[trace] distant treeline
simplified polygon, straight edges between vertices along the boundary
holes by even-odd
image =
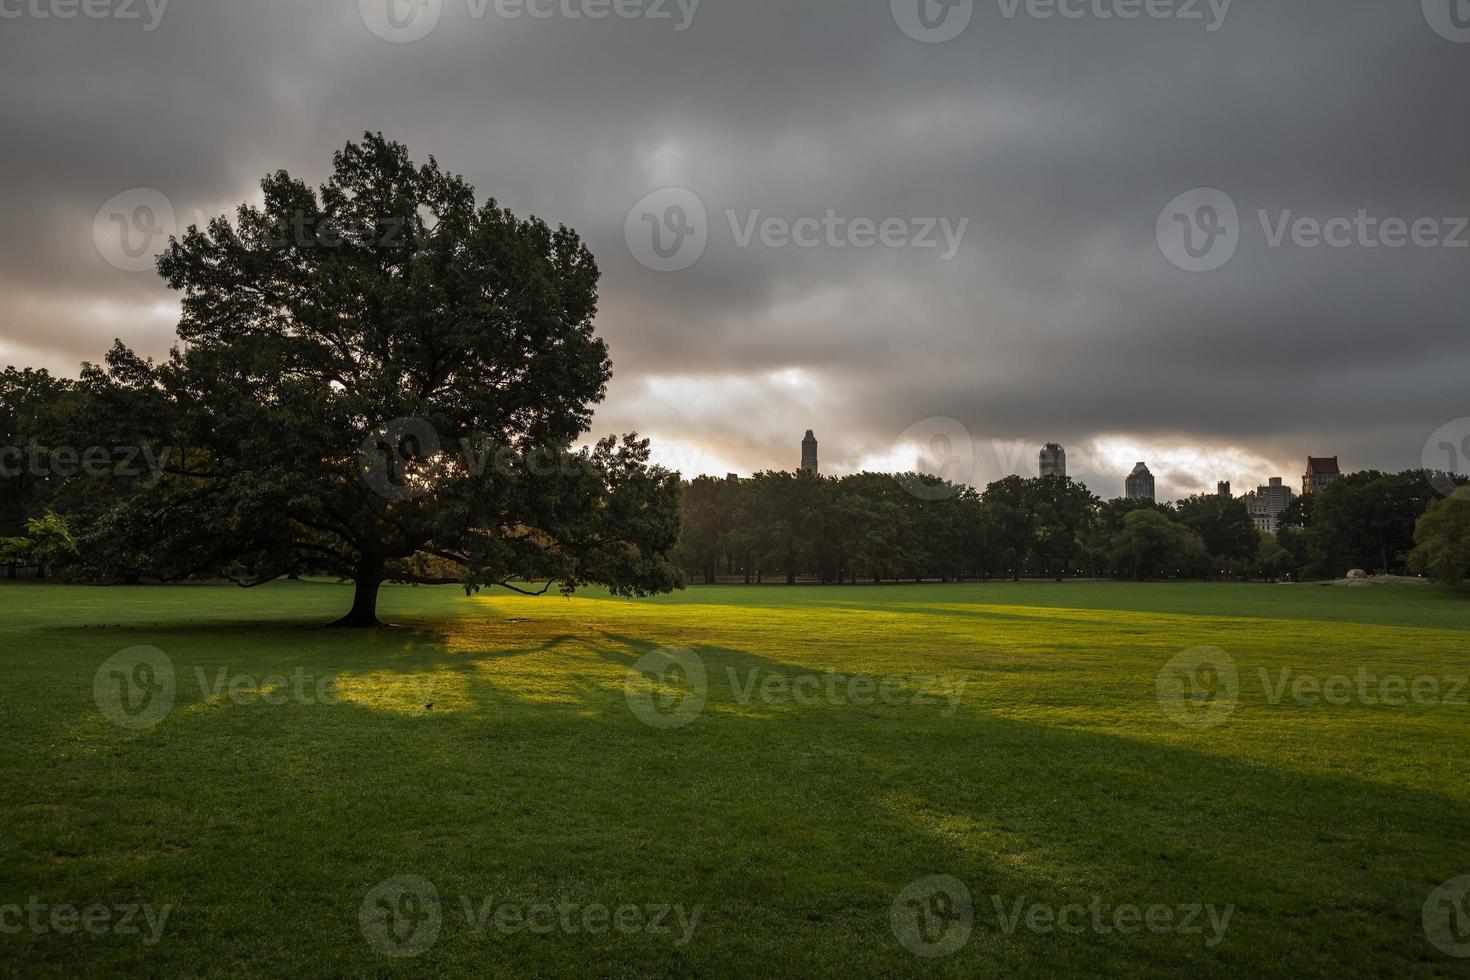
[[[1454,535],[1467,535],[1470,500],[1441,501],[1440,487],[1454,486],[1447,475],[1414,470],[1391,475],[1368,470],[1350,475],[1317,495],[1296,499],[1282,517],[1279,533],[1261,535],[1242,500],[1214,495],[1195,496],[1170,504],[1118,499],[1103,501],[1069,478],[1008,476],[979,491],[925,475],[864,473],[840,478],[771,471],[743,479],[702,477],[686,484],[682,500],[682,535],[675,556],[690,581],[861,583],[889,581],[1088,577],[1298,580],[1342,577],[1351,569],[1395,573],[1421,571],[1452,581],[1470,572],[1470,537],[1460,547]],[[1421,530],[1427,537],[1416,554],[1415,530],[1428,511],[1443,504],[1443,515]],[[1442,523],[1450,540],[1437,546],[1426,535]]]
[[[1170,505],[1098,497],[1070,479],[1007,477],[978,490],[924,475],[864,473],[840,478],[770,471],[745,479],[700,478],[682,485],[681,529],[673,557],[689,582],[859,582],[1086,577],[1301,580],[1342,577],[1348,570],[1425,574],[1451,582],[1470,575],[1470,490],[1448,474],[1416,470],[1393,474],[1368,471],[1351,474],[1317,494],[1293,500],[1276,535],[1259,534],[1243,501],[1212,495],[1191,497]],[[0,370],[0,575],[24,568],[55,572],[75,580],[118,580],[117,562],[105,577],[89,560],[97,541],[114,549],[160,529],[116,525],[117,507],[158,481],[160,465],[174,449],[146,444],[127,446],[105,436],[112,426],[107,402],[88,392],[88,371],[80,384],[36,370]],[[233,517],[222,514],[221,534]]]

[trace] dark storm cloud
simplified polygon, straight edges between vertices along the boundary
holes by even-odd
[[[1025,3],[977,2],[967,30],[946,43],[922,44],[901,31],[888,1],[632,0],[600,20],[563,14],[597,9],[597,0],[557,0],[546,19],[468,0],[428,0],[439,22],[424,38],[401,44],[374,36],[390,0],[168,4],[155,31],[129,20],[23,16],[0,21],[4,170],[0,358],[71,368],[118,335],[155,354],[170,340],[169,296],[152,275],[113,268],[93,245],[93,216],[118,192],[151,187],[167,197],[181,222],[228,209],[278,166],[319,182],[334,150],[366,129],[381,130],[468,177],[485,197],[580,229],[605,268],[601,322],[618,370],[599,428],[635,428],[703,454],[702,468],[787,466],[801,431],[817,427],[833,470],[881,459],[899,433],[929,416],[959,419],[984,447],[980,478],[1006,470],[991,447],[1057,438],[1075,445],[1200,446],[1235,481],[1294,476],[1305,453],[1339,453],[1350,467],[1417,465],[1424,439],[1444,421],[1470,413],[1461,395],[1470,358],[1470,248],[1272,245],[1281,218],[1440,218],[1470,215],[1470,132],[1462,124],[1470,46],[1437,35],[1417,3],[1347,2],[1190,4],[1206,18],[1099,18],[1128,0],[1070,0],[1078,18],[1035,19]],[[827,215],[843,219],[967,222],[958,254],[946,262],[937,248],[740,244],[744,229]],[[645,269],[625,243],[624,224],[634,203],[665,186],[691,189],[707,211],[708,245],[695,264],[675,273]],[[1184,272],[1163,257],[1154,224],[1170,199],[1196,188],[1221,188],[1239,209],[1235,257],[1213,272]],[[1160,489],[1212,486],[1181,471]],[[49,0],[0,0],[7,13]]]

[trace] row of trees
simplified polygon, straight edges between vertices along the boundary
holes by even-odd
[[[1276,535],[1261,535],[1242,500],[1212,495],[1195,496],[1170,504],[1120,499],[1103,501],[1069,478],[1010,476],[977,490],[924,475],[863,473],[841,478],[768,471],[746,479],[701,477],[686,484],[682,501],[682,534],[674,556],[692,582],[737,579],[747,582],[813,580],[838,583],[891,580],[1050,577],[1295,579],[1340,577],[1352,568],[1391,572],[1421,571],[1451,581],[1470,573],[1470,550],[1454,544],[1470,519],[1470,500],[1438,500],[1446,475],[1416,471],[1388,475],[1371,471],[1352,475],[1316,495],[1294,501]]]
[[[1274,536],[1258,533],[1242,501],[1212,495],[1187,498],[1174,504],[1100,499],[1070,479],[1006,477],[978,491],[923,475],[864,473],[838,479],[768,471],[747,479],[698,478],[683,485],[678,543],[670,555],[689,580],[860,582],[889,580],[1048,577],[1308,579],[1341,577],[1348,569],[1423,574],[1453,582],[1470,574],[1470,490],[1442,500],[1449,477],[1417,470],[1394,474],[1369,471],[1350,474],[1320,493],[1294,499]],[[85,453],[58,454],[57,445],[97,444],[99,434],[123,438],[116,425],[122,365],[91,370],[76,382],[29,369],[0,371],[0,566],[49,566],[85,581],[123,581],[221,572],[217,566],[159,566],[158,555],[178,554],[179,547],[147,544],[203,534],[221,537],[221,524],[186,524],[172,529],[150,525],[139,503],[172,499],[158,490],[187,465],[163,446],[141,446],[90,473]],[[266,570],[278,575],[325,569],[297,553]],[[407,579],[446,578],[441,570],[405,572]],[[665,540],[672,540],[673,520],[662,517]],[[630,500],[658,497],[640,489]],[[671,502],[673,487],[660,491]]]

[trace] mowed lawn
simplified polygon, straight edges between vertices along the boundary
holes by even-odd
[[[320,582],[265,587],[79,588],[13,583],[0,587],[0,973],[19,976],[421,975],[586,976],[1465,976],[1470,961],[1450,958],[1426,936],[1422,908],[1437,885],[1470,872],[1470,693],[1470,598],[1433,588],[1091,583],[766,588],[702,587],[655,600],[465,595],[452,589],[385,588],[380,614],[400,626],[368,634],[319,628],[350,604],[350,588]],[[175,681],[172,708],[152,725],[114,722],[94,695],[104,661],[138,646],[160,650]],[[1219,648],[1238,669],[1238,700],[1211,674],[1175,712],[1217,725],[1179,724],[1159,700],[1159,673],[1173,657],[1196,647]],[[1291,683],[1349,676],[1353,693],[1330,704]],[[681,665],[653,680],[629,670],[657,650]],[[1383,678],[1420,679],[1419,696],[1387,699]],[[96,935],[66,917],[94,907]],[[699,707],[690,657],[707,675]]]

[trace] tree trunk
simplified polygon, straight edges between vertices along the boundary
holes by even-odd
[[[376,606],[379,589],[382,582],[383,565],[381,561],[364,559],[359,564],[354,580],[355,589],[353,606],[350,612],[332,625],[341,628],[375,628],[382,625],[376,617]]]

